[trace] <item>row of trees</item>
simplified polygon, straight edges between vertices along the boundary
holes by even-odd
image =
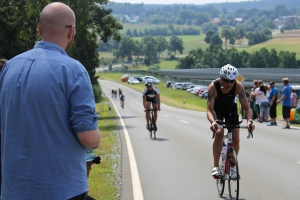
[[[141,39],[141,41],[137,40],[132,40],[134,39],[129,36],[123,36],[122,39],[119,44],[118,49],[113,52],[113,55],[118,59],[122,59],[123,61],[126,57],[128,61],[132,61],[132,57],[134,54],[137,58],[137,60],[139,60],[139,56],[145,56],[144,63],[144,64],[149,65],[153,63],[157,63],[159,55],[166,50],[168,50],[168,55],[174,54],[175,55],[177,51],[181,54],[184,49],[182,39],[181,39],[176,36],[172,36],[168,42],[165,37],[161,36],[155,37],[150,36],[146,36]]]
[[[145,28],[143,31],[141,30],[138,31],[135,29],[134,28],[132,32],[130,29],[127,29],[126,34],[128,36],[134,37],[153,36],[162,36],[181,35],[200,35],[200,31],[199,29],[190,27],[186,29],[184,28],[180,29],[178,26],[175,28],[174,29],[174,25],[170,24],[167,29],[167,27],[160,27],[158,26],[154,28],[149,28],[151,29]]]
[[[97,81],[97,77],[95,77],[95,69],[100,63],[98,58],[97,43],[97,37],[101,37],[101,40],[106,41],[110,38],[112,40],[120,40],[121,37],[118,31],[122,29],[122,25],[111,15],[112,10],[104,8],[104,4],[108,4],[108,1],[104,1],[92,0],[88,1],[84,0],[62,0],[61,2],[70,6],[76,14],[76,30],[77,30],[74,42],[68,53],[72,57],[79,61],[84,65],[88,72],[92,83],[95,89],[100,88]],[[0,25],[1,29],[0,34],[0,58],[5,58],[10,59],[18,54],[24,52],[33,48],[35,44],[40,38],[37,31],[37,26],[41,9],[53,1],[47,0],[20,0],[18,1],[5,1],[0,3]],[[97,96],[101,96],[98,91]]]
[[[252,53],[249,53],[244,50],[240,52],[235,48],[227,49],[223,49],[221,45],[211,45],[204,50],[200,48],[190,51],[188,56],[180,59],[179,64],[175,67],[178,69],[203,68],[214,68],[225,65],[229,63],[236,67],[241,68],[290,68],[300,68],[300,60],[296,60],[296,53],[287,51],[280,51],[279,53],[274,49],[269,50],[265,48],[259,50]]]

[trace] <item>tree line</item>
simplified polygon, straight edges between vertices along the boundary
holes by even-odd
[[[274,49],[269,50],[265,48],[263,48],[258,51],[254,51],[253,53],[249,53],[244,50],[239,52],[236,48],[225,49],[220,45],[216,45],[210,44],[210,46],[204,50],[200,48],[190,51],[186,57],[180,59],[178,64],[175,68],[180,69],[203,68],[214,68],[225,65],[229,63],[238,68],[300,68],[300,60],[296,60],[296,53],[287,51],[279,51],[279,53]]]
[[[170,24],[166,27],[160,27],[158,26],[154,28],[144,28],[143,32],[142,30],[137,31],[135,28],[132,32],[130,29],[127,29],[126,33],[124,33],[128,36],[134,37],[153,36],[163,36],[182,35],[200,35],[200,30],[196,28],[191,27],[185,28],[180,29],[177,25],[176,29],[173,24]]]
[[[101,92],[99,84],[95,75],[95,68],[100,65],[100,60],[98,59],[97,42],[97,37],[100,37],[102,41],[113,40],[120,40],[121,38],[119,31],[123,26],[111,14],[112,10],[103,6],[109,2],[105,1],[100,2],[95,0],[62,0],[61,2],[70,6],[73,10],[76,16],[76,34],[73,45],[67,52],[69,56],[81,62],[88,72],[92,83],[96,100],[97,102],[101,96]],[[0,25],[1,29],[0,34],[0,57],[8,59],[33,48],[35,44],[40,38],[37,31],[37,26],[39,22],[39,14],[44,7],[53,1],[48,0],[20,0],[16,1],[2,1],[0,5]]]
[[[182,39],[176,36],[172,36],[168,42],[165,37],[161,36],[154,37],[152,36],[146,36],[141,39],[141,41],[137,40],[133,40],[130,36],[123,36],[118,46],[118,49],[113,51],[113,55],[118,59],[124,60],[125,58],[129,61],[133,60],[132,55],[136,56],[138,58],[134,61],[139,61],[140,56],[144,56],[144,64],[149,65],[154,64],[152,63],[157,63],[161,53],[167,50],[169,55],[173,54],[172,55],[173,58],[178,50],[181,55],[184,49]]]

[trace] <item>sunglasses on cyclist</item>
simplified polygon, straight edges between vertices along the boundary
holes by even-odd
[[[223,82],[228,83],[235,83],[235,80],[223,79],[222,78]]]

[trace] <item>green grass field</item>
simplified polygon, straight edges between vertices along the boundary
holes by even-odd
[[[238,50],[244,50],[250,53],[254,51],[258,51],[262,48],[265,48],[269,50],[273,48],[279,53],[282,49],[282,51],[296,52],[296,58],[300,60],[300,30],[293,30],[291,31],[285,31],[284,33],[280,33],[273,36],[273,39],[269,40],[266,42],[251,46],[247,46],[238,48]]]

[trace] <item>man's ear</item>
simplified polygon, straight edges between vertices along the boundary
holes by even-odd
[[[40,26],[40,24],[38,24],[38,32],[41,37],[42,37],[42,30]]]

